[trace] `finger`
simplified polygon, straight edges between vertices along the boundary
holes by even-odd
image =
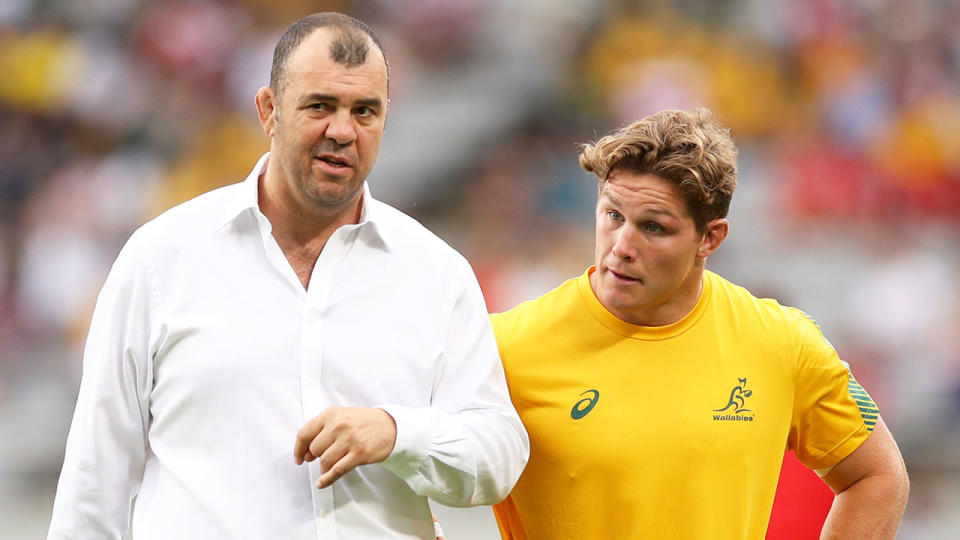
[[[327,471],[320,476],[315,484],[318,489],[322,489],[331,485],[337,480],[355,468],[358,464],[354,455],[348,452]]]
[[[431,512],[434,528],[435,536],[435,540],[446,540],[446,539],[443,533],[442,528],[435,514]]]
[[[325,473],[328,471],[348,453],[350,449],[342,440],[332,442],[323,453],[319,457],[320,473]]]
[[[322,413],[315,417],[302,426],[298,432],[296,437],[294,449],[294,459],[297,465],[302,464],[306,456],[310,444],[321,430],[324,424],[326,414]]]
[[[322,457],[327,450],[337,442],[337,433],[329,426],[325,426],[309,444],[307,451],[314,456],[318,457]]]
[[[315,456],[308,450],[303,457],[303,462],[311,462],[316,459],[316,456]]]

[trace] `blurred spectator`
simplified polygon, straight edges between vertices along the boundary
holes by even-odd
[[[296,0],[2,0],[0,4],[0,340],[0,432],[6,446],[1,474],[16,479],[36,469],[54,475],[79,374],[79,352],[95,296],[124,237],[144,220],[198,193],[241,178],[248,164],[241,159],[267,147],[253,110],[253,93],[268,80],[273,44],[287,23],[311,11],[332,8],[370,19],[384,38],[393,69],[386,147],[370,180],[375,194],[413,214],[464,252],[475,266],[491,310],[498,311],[540,294],[564,276],[577,275],[591,259],[594,186],[576,166],[576,144],[655,110],[701,104],[713,109],[742,149],[740,185],[732,207],[732,227],[747,233],[712,263],[747,286],[777,287],[819,319],[874,393],[917,478],[902,537],[931,538],[960,526],[954,512],[960,491],[960,459],[955,418],[960,410],[960,287],[960,31],[960,3],[944,1],[765,0],[600,2],[473,0],[328,0],[318,4]],[[16,419],[50,394],[58,396],[30,422]],[[0,521],[17,508],[0,488]],[[9,533],[18,538],[39,536],[42,525]],[[9,431],[30,424],[31,432]]]

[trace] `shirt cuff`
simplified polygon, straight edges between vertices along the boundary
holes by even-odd
[[[433,412],[428,408],[413,408],[394,405],[381,405],[380,408],[389,414],[395,421],[397,433],[395,445],[390,454],[381,464],[401,478],[406,478],[415,473],[426,460],[433,439],[435,424]]]

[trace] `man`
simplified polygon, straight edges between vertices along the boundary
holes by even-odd
[[[668,111],[650,116],[583,148],[581,166],[598,177],[595,266],[538,299],[492,317],[513,400],[531,438],[531,460],[509,498],[494,509],[505,539],[655,538],[763,539],[785,449],[792,449],[807,467],[817,470],[837,495],[822,535],[828,538],[893,538],[905,505],[909,483],[899,451],[868,394],[859,386],[814,322],[802,312],[755,296],[705,269],[705,262],[726,238],[729,226],[725,218],[736,181],[736,150],[728,134],[702,109],[694,112]]]
[[[120,254],[98,299],[85,351],[83,378],[53,513],[49,538],[118,538],[126,534],[133,497],[132,528],[137,539],[281,538],[286,539],[435,538],[426,496],[453,507],[495,503],[509,492],[525,464],[530,444],[510,402],[480,289],[466,260],[412,219],[371,197],[365,181],[377,155],[388,107],[387,64],[379,41],[367,25],[341,14],[312,14],[289,27],[276,46],[269,87],[259,90],[255,103],[271,148],[244,182],[210,192],[169,211],[136,231]]]

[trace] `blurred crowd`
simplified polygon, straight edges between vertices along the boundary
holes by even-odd
[[[391,109],[380,158],[370,180],[374,195],[412,214],[463,252],[474,265],[492,311],[504,310],[582,272],[592,262],[594,183],[577,165],[578,145],[658,109],[703,105],[713,110],[740,146],[740,185],[732,203],[732,236],[709,264],[729,279],[812,313],[873,395],[903,450],[915,482],[903,537],[934,538],[959,525],[954,510],[960,500],[960,184],[960,4],[952,0],[689,0],[676,1],[470,0],[371,0],[308,2],[281,0],[5,0],[0,3],[0,485],[0,508],[24,485],[39,486],[41,506],[51,499],[79,377],[83,342],[97,293],[122,243],[135,227],[171,206],[210,189],[243,179],[267,145],[252,104],[256,89],[267,84],[273,45],[287,24],[314,10],[336,10],[360,17],[381,33],[391,67]]]

